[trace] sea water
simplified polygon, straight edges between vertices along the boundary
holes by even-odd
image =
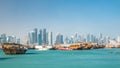
[[[94,49],[96,50],[92,49],[94,50],[83,50],[67,51],[53,50],[43,51],[29,50],[25,53],[27,54],[17,55],[5,55],[3,51],[1,49],[0,52],[0,68],[120,68],[120,49]]]

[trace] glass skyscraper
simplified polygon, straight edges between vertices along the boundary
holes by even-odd
[[[53,45],[53,33],[51,31],[50,36],[50,45]]]
[[[47,43],[47,34],[46,29],[43,29],[43,40],[42,40],[44,45],[48,44]]]
[[[28,36],[29,38],[29,44],[34,44],[35,43],[34,38],[35,32],[33,31],[31,31]]]
[[[38,44],[41,45],[42,45],[42,30],[40,30],[38,36]]]
[[[37,34],[38,36],[37,32],[37,28],[35,28],[34,31],[34,43],[37,43]]]
[[[56,36],[56,39],[55,44],[64,44],[63,39],[63,35],[59,34]]]

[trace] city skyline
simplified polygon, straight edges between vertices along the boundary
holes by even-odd
[[[66,36],[61,33],[59,33],[55,35],[54,36],[53,32],[49,31],[45,28],[41,29],[35,28],[29,32],[28,33],[26,37],[23,38],[25,39],[21,39],[13,35],[11,36],[4,33],[0,35],[0,43],[8,42],[12,42],[26,44],[43,45],[47,45],[62,44],[69,44],[80,43],[84,43],[84,42],[88,43],[92,43],[105,44],[103,45],[110,44],[119,44],[120,42],[120,35],[119,35],[116,37],[106,36],[101,33],[97,34],[98,35],[90,34],[91,33],[84,35],[79,33],[75,33],[72,35],[70,35]]]
[[[40,29],[41,28],[45,28],[49,30],[47,31],[52,31],[55,33],[53,34],[61,33],[64,35],[71,35],[76,32],[78,32],[82,34],[86,34],[90,33],[94,34],[101,33],[105,35],[112,36],[116,36],[120,35],[119,24],[120,26],[120,19],[119,21],[120,15],[120,1],[118,0],[9,0],[0,0],[0,16],[0,34],[5,33],[8,35],[14,35],[18,37],[22,37],[26,36],[29,31],[30,31],[34,28],[36,28]]]

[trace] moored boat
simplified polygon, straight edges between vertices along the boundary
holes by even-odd
[[[27,48],[21,44],[11,43],[3,43],[2,46],[2,48],[5,54],[24,54],[27,50]]]
[[[62,47],[64,48],[60,48],[57,50],[71,50],[73,49],[66,47]]]
[[[51,50],[53,47],[51,46],[42,46],[36,45],[35,48],[36,50],[41,51]]]

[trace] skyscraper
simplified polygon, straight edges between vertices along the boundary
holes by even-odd
[[[109,44],[110,40],[110,37],[108,36],[106,36],[104,40],[105,45],[106,44]]]
[[[120,43],[120,36],[117,37],[117,42]]]
[[[74,36],[71,36],[70,39],[70,44],[74,43]]]
[[[63,39],[63,35],[59,34],[56,36],[56,39],[55,44],[64,44]]]
[[[102,41],[103,37],[101,33],[99,33],[98,39],[98,43],[102,44]]]
[[[33,32],[32,30],[28,35],[29,40],[29,44],[34,44],[35,42],[34,38],[35,34],[34,30]]]
[[[35,28],[34,31],[34,43],[37,43],[37,28]]]
[[[75,43],[78,43],[78,33],[75,33],[74,40]]]
[[[0,36],[0,43],[2,43],[2,40]]]
[[[102,35],[103,34],[99,33],[99,39],[102,39]]]
[[[31,44],[31,33],[29,31],[28,36],[28,44]]]
[[[16,37],[14,36],[8,36],[6,41],[8,42],[12,42],[16,43]]]
[[[86,41],[87,40],[86,42],[90,42],[91,40],[90,34],[88,34],[87,37]]]
[[[47,31],[46,33],[46,45],[50,44],[49,43],[48,36],[49,38],[49,33]]]
[[[53,33],[51,31],[50,39],[51,37],[51,42],[50,42],[52,46],[53,44]]]
[[[51,31],[48,36],[49,40],[49,45],[53,45],[53,33]]]
[[[68,37],[66,37],[64,41],[65,44],[70,44],[70,41]]]
[[[81,35],[81,42],[86,42],[85,36],[83,35]]]
[[[47,43],[47,34],[46,29],[43,29],[43,40],[42,40],[44,45],[48,44]]]
[[[38,44],[41,45],[42,45],[42,30],[40,30],[38,36]]]
[[[20,44],[20,39],[18,39],[17,38],[16,43]]]
[[[4,42],[6,42],[6,34],[5,33],[1,35],[1,40],[2,44]]]

